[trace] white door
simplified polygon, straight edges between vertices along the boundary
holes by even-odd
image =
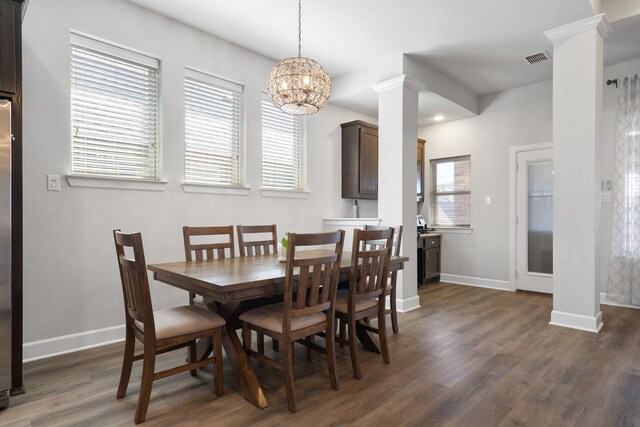
[[[517,158],[516,196],[517,204],[516,256],[517,260],[516,269],[516,289],[547,293],[553,293],[552,275],[553,271],[553,224],[552,220],[553,204],[553,175],[552,148],[518,153]]]

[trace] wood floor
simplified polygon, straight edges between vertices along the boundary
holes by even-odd
[[[640,310],[602,306],[605,326],[601,333],[597,334],[550,326],[551,297],[539,294],[506,292],[440,283],[419,290],[422,309],[399,315],[400,335],[393,335],[388,325],[391,364],[384,365],[379,355],[361,353],[363,379],[353,380],[347,347],[338,350],[338,364],[341,388],[338,392],[330,388],[324,356],[318,355],[310,362],[304,360],[305,349],[300,347],[295,359],[295,378],[298,412],[292,415],[287,409],[284,382],[279,372],[253,360],[258,378],[265,390],[270,406],[260,411],[243,400],[229,367],[225,365],[225,396],[214,395],[212,375],[203,371],[195,378],[185,374],[155,382],[146,425],[187,426],[209,425],[222,426],[343,426],[512,426],[640,426]],[[27,364],[24,369],[27,394],[11,398],[10,408],[0,411],[0,426],[132,425],[139,385],[140,365],[135,365],[127,396],[120,401],[115,398],[121,361],[122,345],[116,344]],[[162,360],[184,360],[185,354],[178,352]]]

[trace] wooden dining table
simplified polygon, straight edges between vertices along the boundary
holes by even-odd
[[[215,311],[227,321],[222,336],[223,348],[245,399],[260,409],[267,407],[267,400],[251,366],[249,359],[236,332],[242,325],[238,317],[245,311],[267,303],[281,301],[284,290],[285,263],[278,260],[276,253],[261,256],[225,258],[199,261],[183,261],[148,265],[148,269],[152,272],[155,280],[207,297],[215,302]],[[364,347],[369,350],[379,352],[376,345],[364,328],[357,328],[357,336]],[[351,259],[349,252],[343,252],[340,272],[340,281],[348,281]],[[408,258],[401,256],[392,256],[390,262],[390,271],[402,269]],[[320,250],[311,250],[308,255],[315,256]]]

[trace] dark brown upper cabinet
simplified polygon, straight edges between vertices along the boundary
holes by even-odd
[[[378,187],[378,135],[377,126],[361,121],[354,121],[341,124],[342,130],[342,198],[363,199],[377,199]]]
[[[342,198],[359,199],[378,199],[378,126],[361,121],[353,121],[341,124],[342,130]],[[417,183],[417,201],[424,201],[424,140],[418,139],[417,152],[417,166],[418,170]]]
[[[17,86],[17,78],[16,67],[17,63],[16,56],[16,20],[20,21],[19,8],[13,2],[5,1],[1,1],[0,6],[0,91],[9,94],[15,94]]]
[[[424,163],[425,145],[426,141],[422,139],[418,138],[417,143],[417,202],[424,202]]]

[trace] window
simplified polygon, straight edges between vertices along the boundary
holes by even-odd
[[[185,182],[191,183],[209,184],[234,187],[239,187],[243,185],[242,151],[243,135],[242,110],[243,86],[238,84],[192,70],[187,69],[185,79]]]
[[[430,161],[431,171],[431,218],[432,226],[439,227],[470,227],[470,202],[471,198],[470,175],[470,155],[443,159],[435,159]]]
[[[304,160],[303,145],[303,123],[302,118],[283,112],[272,104],[270,100],[263,99],[262,104],[262,188],[270,189],[304,191],[303,166]]]
[[[71,33],[71,122],[72,144],[72,174],[154,180],[159,180],[159,136],[158,75],[159,63],[157,59],[113,45]]]

